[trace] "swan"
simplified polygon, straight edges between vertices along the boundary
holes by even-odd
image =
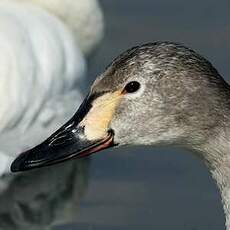
[[[51,165],[63,161],[74,158],[80,158],[109,147],[127,145],[150,145],[154,146],[161,145],[179,146],[190,150],[202,160],[208,168],[220,191],[226,219],[226,229],[230,230],[230,120],[229,116],[230,110],[230,87],[210,62],[191,49],[179,44],[171,42],[154,42],[132,48],[118,56],[94,82],[89,93],[73,117],[46,140],[39,145],[19,155],[10,167],[13,172],[28,170],[33,168]]]
[[[12,153],[19,149],[23,150],[28,147],[40,142],[45,137],[45,133],[50,134],[73,112],[76,105],[81,102],[81,94],[78,85],[82,81],[86,71],[86,66],[85,59],[80,49],[75,42],[72,33],[66,28],[65,24],[39,7],[28,4],[19,4],[15,2],[11,2],[1,1],[0,6],[0,76],[1,74],[0,86],[0,175],[9,172],[10,164],[15,157]]]
[[[40,7],[45,10],[49,13],[55,16],[65,24],[72,33],[76,42],[84,55],[89,56],[102,39],[104,34],[104,20],[102,11],[98,1],[96,0],[64,0],[66,1],[60,0],[7,0],[10,1],[14,1],[22,4],[26,4],[25,3]]]

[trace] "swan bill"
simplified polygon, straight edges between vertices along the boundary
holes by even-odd
[[[109,129],[108,127],[114,108],[109,102],[110,108],[101,107],[97,109],[95,105],[95,97],[88,97],[84,101],[74,116],[64,125],[53,134],[46,140],[37,146],[29,150],[22,153],[15,159],[11,165],[11,171],[13,172],[24,171],[40,167],[52,165],[61,162],[74,158],[81,158],[110,147],[114,146],[113,140],[114,134],[113,130]],[[100,121],[105,121],[95,125],[91,122],[97,122],[96,116],[98,116]],[[93,132],[92,127],[99,131]],[[103,97],[108,99],[109,94]],[[111,93],[111,100],[114,101]],[[100,100],[100,106],[101,104],[101,99]],[[91,127],[86,127],[90,125]]]

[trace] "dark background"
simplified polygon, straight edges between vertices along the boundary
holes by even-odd
[[[90,169],[88,189],[80,202],[75,222],[71,224],[60,225],[54,229],[107,230],[119,229],[134,230],[142,229],[175,230],[205,230],[224,229],[224,218],[219,193],[206,168],[197,158],[190,153],[179,150],[148,148],[141,147],[125,149],[107,150],[92,157]],[[180,42],[194,49],[211,61],[225,79],[229,82],[230,70],[230,41],[230,2],[226,0],[219,1],[213,0],[195,0],[191,1],[177,0],[100,0],[105,15],[106,29],[105,39],[90,60],[88,76],[88,85],[83,87],[85,95],[88,87],[99,73],[121,52],[135,45],[156,40],[164,40]]]

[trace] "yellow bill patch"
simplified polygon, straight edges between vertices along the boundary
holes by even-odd
[[[117,91],[112,93],[107,93],[100,97],[99,97],[93,102],[92,107],[86,116],[81,122],[80,125],[85,127],[85,134],[88,139],[91,140],[99,139],[105,137],[107,134],[108,126],[111,121],[113,115],[116,107],[120,101],[121,97],[122,96],[121,91]]]

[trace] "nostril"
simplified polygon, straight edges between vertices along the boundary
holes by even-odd
[[[72,135],[68,134],[67,135],[63,135],[59,136],[54,139],[52,139],[52,140],[49,144],[49,146],[55,146],[64,145],[73,140],[73,139]]]

